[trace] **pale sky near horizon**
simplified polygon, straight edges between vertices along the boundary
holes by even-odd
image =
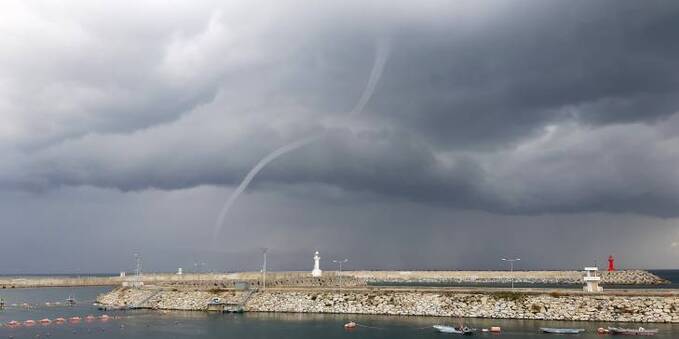
[[[418,5],[410,1],[165,1],[1,1],[0,7],[0,273],[115,272],[134,268],[134,252],[142,254],[146,270],[257,270],[262,246],[270,248],[271,270],[311,269],[313,250],[320,250],[325,270],[333,258],[348,258],[347,269],[505,269],[500,257],[522,257],[519,269],[578,268],[596,263],[601,267],[612,253],[621,267],[679,268],[679,20],[679,3],[671,1],[426,1]],[[220,210],[233,190],[257,161],[281,146],[316,134],[320,139],[278,158],[265,167],[229,211],[217,240],[211,235]],[[360,114],[350,114],[367,85],[379,41],[388,41],[388,58],[373,94]]]

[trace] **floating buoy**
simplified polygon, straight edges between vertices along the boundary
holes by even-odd
[[[89,315],[85,317],[85,320],[88,321],[92,321],[96,319],[93,315]]]
[[[497,326],[494,326],[490,328],[490,332],[497,333],[501,332],[501,327]]]
[[[27,326],[32,326],[36,324],[37,323],[33,320],[29,320],[31,319],[24,321],[24,325]]]
[[[40,322],[41,324],[46,325],[51,323],[51,320],[47,318],[43,318],[45,319],[41,319]]]
[[[344,324],[344,328],[349,329],[351,329],[356,328],[357,324],[356,323],[352,321],[353,322],[351,322]]]
[[[609,330],[604,328],[598,328],[597,331],[598,334],[608,334],[609,332]]]
[[[82,319],[79,317],[76,316],[69,318],[69,322],[78,322]]]
[[[109,319],[111,318],[108,315],[104,314],[99,317],[102,321],[110,320]]]
[[[59,317],[59,318],[54,319],[54,322],[57,324],[62,324],[66,321],[65,318],[63,318]]]
[[[12,320],[7,323],[7,326],[13,327],[20,326],[21,324],[21,323],[15,320]]]

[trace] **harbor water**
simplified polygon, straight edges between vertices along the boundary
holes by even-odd
[[[93,304],[97,295],[110,289],[103,287],[75,288],[8,289],[0,291],[6,307],[0,313],[0,322],[5,325],[12,320],[19,321],[76,317],[81,317],[82,321],[59,324],[40,325],[11,327],[5,326],[0,327],[0,338],[34,338],[38,337],[61,338],[272,338],[280,339],[293,338],[439,338],[450,337],[455,335],[436,333],[430,326],[437,324],[457,326],[461,322],[466,326],[476,328],[502,327],[501,338],[522,338],[551,337],[552,335],[539,333],[539,327],[585,328],[587,332],[576,337],[581,338],[602,338],[596,334],[596,328],[611,326],[637,327],[641,324],[621,324],[590,322],[575,322],[481,319],[469,319],[332,314],[255,313],[235,314],[221,314],[213,313],[139,310],[110,312],[99,311]],[[658,338],[679,338],[679,324],[643,324],[647,328],[659,328]],[[352,330],[344,330],[343,325],[350,321],[356,322],[359,326]],[[68,306],[63,303],[71,295],[79,302],[73,306]],[[478,333],[477,337],[498,337],[495,333]],[[111,317],[107,321],[99,317],[105,313]],[[87,315],[93,315],[96,319],[86,320]]]

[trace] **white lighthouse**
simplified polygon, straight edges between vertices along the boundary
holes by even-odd
[[[583,279],[585,283],[583,290],[586,292],[602,292],[603,288],[599,284],[601,280],[601,277],[597,276],[598,267],[584,267],[585,275]]]
[[[312,274],[313,277],[321,277],[322,273],[321,269],[320,268],[320,264],[319,264],[321,257],[320,259],[319,253],[320,252],[316,251],[314,257],[313,256],[314,262],[314,267],[311,274]]]

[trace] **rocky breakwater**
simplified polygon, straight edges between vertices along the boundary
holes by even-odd
[[[583,295],[576,295],[500,293],[471,293],[387,292],[349,292],[345,293],[325,292],[313,292],[271,291],[256,294],[246,305],[246,311],[271,312],[340,313],[429,316],[528,319],[588,321],[635,322],[679,322],[679,297]]]
[[[160,290],[152,288],[118,288],[110,292],[101,295],[97,298],[97,302],[105,306],[116,308],[134,306],[144,308],[166,310],[190,310],[195,311],[206,310],[208,302],[217,296],[222,302],[239,304],[243,300],[244,292],[234,291],[210,290],[189,290],[167,289]]]
[[[102,305],[115,307],[135,305],[153,309],[174,310],[206,310],[208,301],[217,296],[224,302],[239,304],[246,300],[245,310],[252,312],[336,313],[457,317],[587,321],[632,322],[679,322],[679,296],[671,293],[666,295],[621,295],[572,293],[566,294],[556,293],[467,292],[408,290],[360,289],[341,292],[325,290],[270,290],[253,293],[239,291],[155,289],[143,288],[119,288],[100,296],[98,300]]]
[[[516,271],[512,272],[506,271],[354,271],[342,273],[366,281],[370,284],[395,283],[417,284],[422,283],[465,284],[506,284],[511,282],[529,284],[582,284],[584,271]],[[603,285],[654,285],[665,284],[669,282],[647,271],[641,270],[624,270],[611,272],[600,272]]]

